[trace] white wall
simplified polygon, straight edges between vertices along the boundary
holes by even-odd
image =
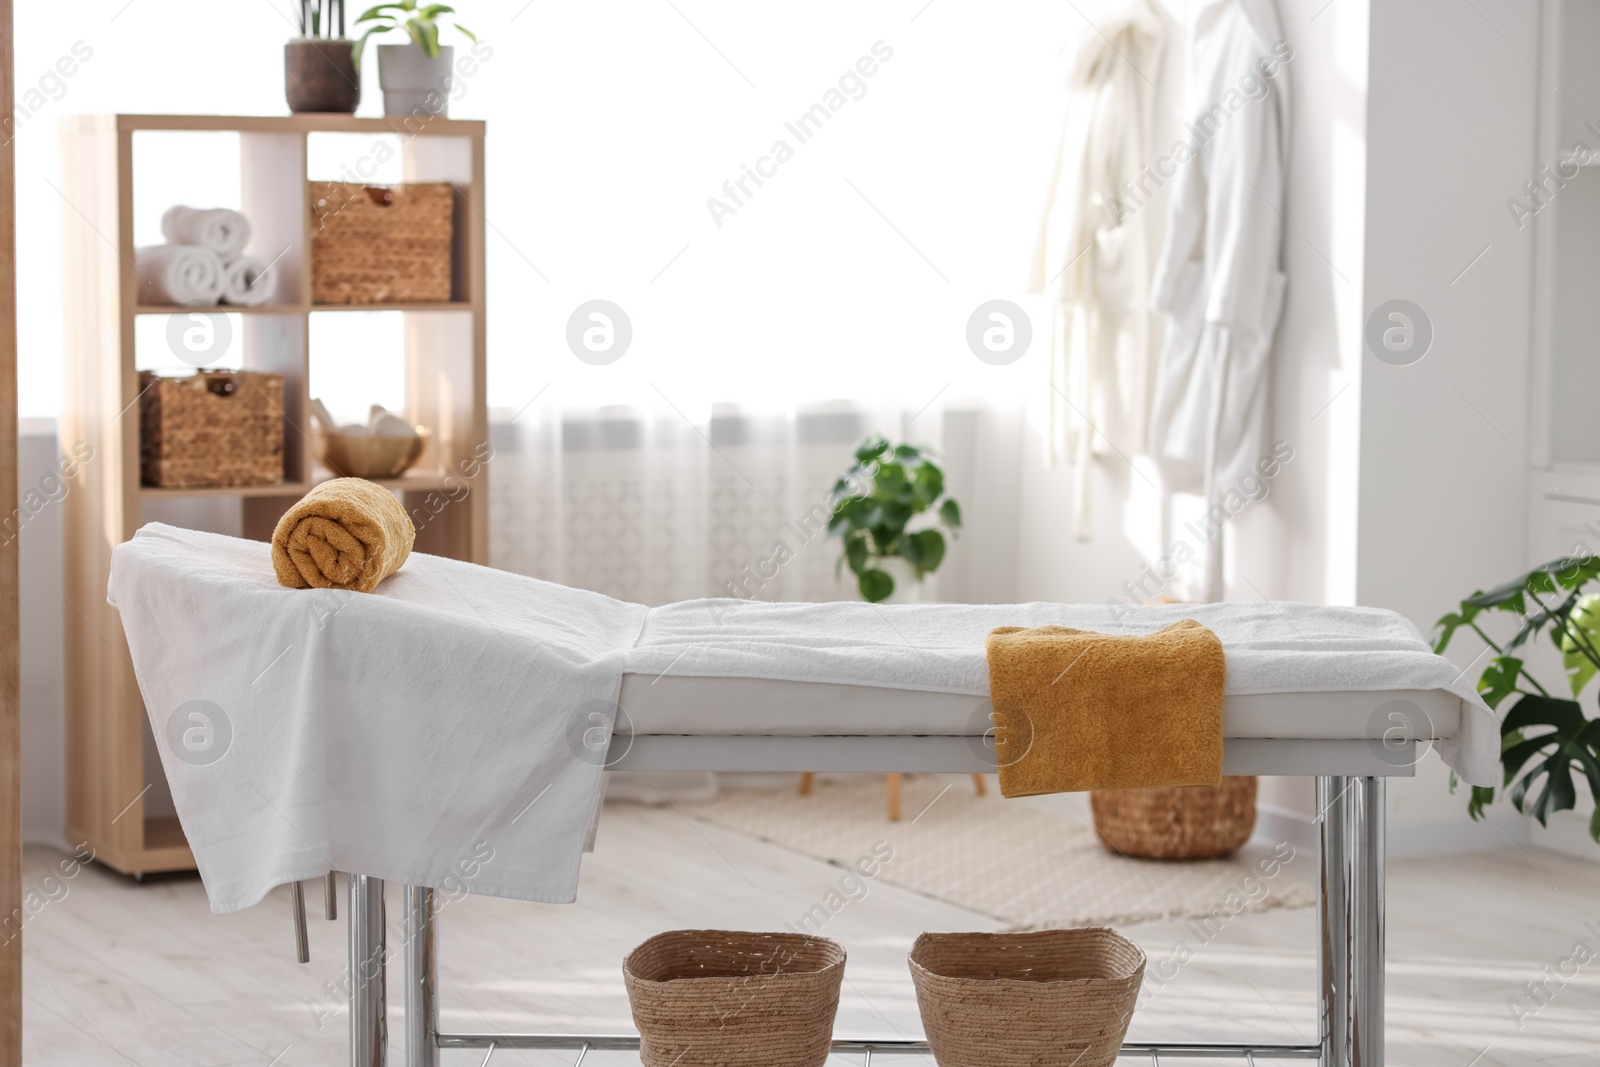
[[[1488,20],[1452,0],[1386,0],[1374,9],[1368,188],[1366,306],[1402,297],[1420,305],[1434,324],[1433,347],[1420,362],[1396,368],[1367,356],[1361,387],[1361,478],[1357,594],[1362,600],[1429,622],[1479,585],[1510,576],[1526,565],[1526,511],[1533,235],[1515,228],[1504,204],[1534,172],[1538,74],[1523,56],[1538,56],[1538,5],[1519,0],[1481,3]],[[1470,165],[1456,165],[1464,146],[1470,146]]]
[[[1516,574],[1529,564],[1525,520],[1529,474],[1533,233],[1516,229],[1504,204],[1534,173],[1539,89],[1539,5],[1522,0],[1483,0],[1468,6],[1450,0],[1385,0],[1372,6],[1365,309],[1396,298],[1414,301],[1433,322],[1434,345],[1420,362],[1397,368],[1366,355],[1361,382],[1360,488],[1356,594],[1361,603],[1395,609],[1425,627],[1464,596]],[[1390,790],[1390,807],[1397,824],[1429,825],[1459,843],[1475,829],[1461,818],[1461,798],[1448,795],[1443,767],[1429,759],[1416,780]],[[1453,653],[1464,665],[1479,649],[1464,641]],[[1476,836],[1485,844],[1504,847],[1497,834],[1480,826]],[[1506,817],[1523,832],[1527,824],[1508,811]]]

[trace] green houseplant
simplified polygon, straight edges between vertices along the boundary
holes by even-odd
[[[1600,593],[1584,591],[1600,574],[1600,556],[1582,556],[1554,560],[1489,591],[1475,593],[1436,623],[1434,649],[1441,654],[1458,631],[1469,628],[1494,652],[1476,687],[1490,708],[1507,708],[1501,723],[1503,782],[1516,809],[1545,823],[1553,813],[1574,808],[1580,781],[1594,799],[1600,800],[1600,720],[1584,711],[1585,691],[1600,672]],[[1527,644],[1543,632],[1562,656],[1570,697],[1553,693],[1529,672],[1524,659]],[[1512,613],[1521,620],[1510,638],[1496,643],[1479,624],[1487,613]],[[1467,809],[1476,820],[1497,795],[1494,788],[1472,787]],[[1589,823],[1590,836],[1600,843],[1600,811],[1599,807]]]
[[[401,0],[397,2],[379,4],[365,11],[355,22],[365,28],[355,50],[357,70],[369,38],[386,33],[403,32],[411,39],[409,44],[379,46],[379,77],[388,116],[428,115],[447,116],[453,78],[453,48],[440,43],[440,17],[456,12],[452,6],[440,3],[419,4],[417,0]],[[477,37],[459,23],[451,22],[455,29],[476,44]]]
[[[346,18],[343,0],[299,0],[296,11],[300,36],[285,45],[286,98],[292,112],[317,112],[354,113],[360,101],[360,86],[353,43],[346,38]]]
[[[953,535],[961,526],[961,509],[955,500],[945,496],[944,474],[928,449],[908,444],[894,445],[879,435],[865,441],[854,453],[855,464],[834,484],[835,503],[828,532],[840,536],[844,545],[839,567],[848,566],[855,576],[864,599],[875,604],[893,596],[897,584],[886,566],[902,561],[908,578],[918,582],[938,569],[946,553],[946,541],[941,531],[918,521],[924,515],[949,529]]]

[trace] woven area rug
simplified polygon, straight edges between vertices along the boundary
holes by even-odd
[[[1070,798],[1081,817],[1071,819],[998,797],[991,778],[988,798],[976,797],[969,777],[907,776],[903,786],[903,821],[891,824],[886,817],[885,784],[882,775],[818,783],[811,796],[800,798],[793,792],[730,792],[709,803],[682,805],[689,815],[840,866],[850,866],[881,840],[893,848],[893,858],[883,865],[879,879],[993,917],[1017,928],[1119,925],[1164,918],[1194,918],[1212,926],[1243,912],[1314,905],[1315,855],[1289,846],[1249,846],[1235,857],[1217,861],[1169,862],[1132,860],[1104,850],[1093,834],[1086,797]]]

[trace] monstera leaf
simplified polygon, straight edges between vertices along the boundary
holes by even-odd
[[[1489,642],[1499,652],[1520,648],[1533,635],[1550,625],[1553,636],[1565,628],[1568,616],[1579,599],[1581,586],[1600,576],[1600,556],[1582,556],[1558,559],[1540,566],[1513,580],[1486,592],[1480,591],[1460,602],[1458,611],[1443,615],[1436,624],[1434,650],[1442,653],[1458,630],[1466,626],[1484,636],[1477,624],[1477,617],[1487,611],[1509,612],[1521,616],[1522,622],[1513,638],[1502,648]],[[1545,597],[1561,598],[1556,604],[1546,603]],[[1536,610],[1527,610],[1531,600]]]
[[[1516,683],[1523,669],[1523,660],[1509,656],[1497,656],[1492,659],[1481,675],[1476,688],[1490,709],[1496,709],[1503,700],[1514,693],[1521,692]]]
[[[1583,592],[1585,586],[1600,576],[1600,556],[1577,556],[1554,560],[1494,589],[1475,593],[1436,623],[1434,650],[1442,653],[1460,629],[1470,629],[1496,653],[1483,670],[1476,688],[1491,708],[1510,706],[1501,724],[1503,783],[1515,808],[1545,824],[1553,813],[1575,808],[1580,785],[1600,801],[1600,719],[1589,719],[1577,699],[1600,671],[1600,595]],[[1561,653],[1572,700],[1554,696],[1529,672],[1521,648],[1543,631]],[[1517,628],[1503,644],[1496,643],[1479,623],[1487,611],[1517,615]],[[1497,795],[1497,789],[1473,787],[1468,803],[1468,815],[1478,820]],[[1591,836],[1600,843],[1600,807],[1588,825]]]
[[[1517,701],[1502,723],[1502,762],[1512,802],[1518,810],[1546,824],[1550,815],[1574,807],[1576,800],[1575,771],[1584,777],[1592,794],[1600,796],[1600,720],[1587,719],[1577,701],[1528,694]],[[1600,809],[1589,826],[1591,833],[1600,839]]]
[[[1588,653],[1600,647],[1600,595],[1588,594],[1579,598],[1568,613],[1566,630],[1558,633],[1556,641],[1563,654],[1563,662],[1573,697],[1578,696],[1597,672],[1597,665]]]

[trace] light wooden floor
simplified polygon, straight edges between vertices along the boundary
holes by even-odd
[[[25,927],[25,1063],[181,1067],[343,1065],[347,1024],[344,1013],[318,1021],[317,1006],[342,973],[344,924],[320,921],[320,894],[310,893],[312,963],[294,963],[286,890],[242,915],[212,916],[195,877],[173,876],[143,885],[88,867],[70,881],[48,881],[59,857],[39,848],[27,856],[24,887],[51,899]],[[445,1025],[448,1030],[619,1029],[629,1024],[619,965],[625,950],[652,933],[671,927],[781,928],[822,899],[841,872],[824,864],[666,811],[619,806],[607,809],[596,853],[585,862],[580,904],[559,908],[475,897],[449,906],[442,915]],[[1589,963],[1519,1030],[1506,1004],[1547,965],[1556,970],[1581,938],[1600,952],[1600,867],[1547,852],[1507,853],[1392,863],[1389,880],[1389,1063],[1394,1067],[1509,1067],[1537,1063],[1575,1067],[1600,1063],[1600,957]],[[1313,912],[1302,910],[1239,916],[1208,943],[1182,922],[1146,924],[1129,930],[1156,962],[1183,941],[1194,956],[1139,1012],[1134,1037],[1313,1039]],[[825,928],[850,954],[838,1032],[915,1035],[921,1031],[903,957],[921,930],[993,929],[992,921],[882,883],[846,907]],[[492,1064],[571,1064],[573,1054],[496,1052]],[[449,1067],[480,1063],[482,1052],[446,1054]],[[586,1065],[637,1063],[636,1057],[591,1055]],[[1315,857],[1302,855],[1289,875],[1310,878]],[[400,1058],[396,1013],[391,1058]],[[400,981],[391,971],[391,1003]]]

